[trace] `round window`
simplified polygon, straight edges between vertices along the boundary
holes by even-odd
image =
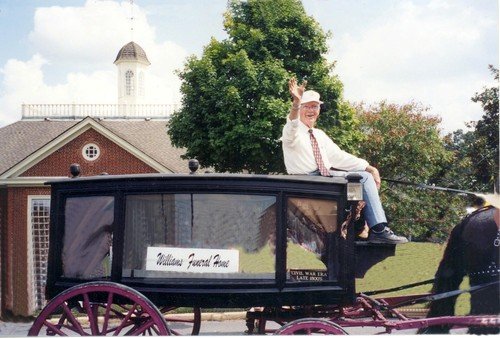
[[[85,159],[89,161],[93,161],[97,159],[99,157],[100,153],[100,148],[95,144],[92,143],[85,145],[82,150],[82,154]]]

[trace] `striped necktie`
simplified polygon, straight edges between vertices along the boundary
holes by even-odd
[[[317,165],[320,172],[321,176],[331,176],[329,172],[329,171],[324,164],[319,148],[317,141],[313,133],[313,129],[309,129],[310,138],[312,146],[314,157]]]

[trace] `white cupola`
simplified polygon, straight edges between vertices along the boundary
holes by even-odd
[[[119,52],[114,63],[118,68],[118,104],[144,104],[145,92],[146,73],[147,67],[151,64],[148,59],[142,47],[132,41],[122,47]]]

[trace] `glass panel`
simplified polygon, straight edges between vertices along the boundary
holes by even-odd
[[[327,272],[328,243],[327,239],[327,235],[336,231],[337,227],[337,205],[336,201],[320,199],[304,198],[293,197],[287,199],[287,280],[296,281],[319,281],[328,279]]]
[[[63,242],[62,263],[63,261],[63,276],[67,277],[87,279],[109,277],[111,269],[112,241],[112,226],[114,219],[114,198],[109,196],[96,196],[92,197],[85,197],[67,198],[65,208],[65,232]]]
[[[240,195],[229,194],[159,194],[155,195],[131,195],[126,197],[126,217],[124,245],[123,277],[180,278],[257,278],[274,279],[275,269],[275,256],[276,198],[272,196]]]

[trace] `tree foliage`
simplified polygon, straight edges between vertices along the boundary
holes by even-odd
[[[213,38],[204,49],[201,59],[191,55],[179,75],[181,80],[182,108],[172,116],[169,126],[169,135],[174,145],[187,148],[185,158],[197,158],[202,166],[214,168],[218,171],[237,172],[244,170],[255,173],[275,173],[284,171],[280,139],[281,131],[290,107],[290,99],[287,82],[292,75],[301,80],[307,79],[309,88],[320,92],[325,103],[319,123],[342,147],[355,143],[361,135],[353,130],[356,123],[352,109],[341,100],[342,85],[337,77],[331,75],[333,65],[328,63],[324,56],[327,51],[326,41],[329,37],[312,17],[307,16],[300,0],[256,0],[240,1],[234,0],[229,2],[223,25],[229,37],[221,42]]]
[[[389,104],[384,101],[377,105],[369,107],[358,106],[357,110],[366,139],[361,150],[362,154],[370,163],[378,168],[383,178],[399,181],[427,185],[439,185],[443,170],[451,165],[453,158],[453,153],[446,149],[439,132],[440,118],[426,115],[427,109],[420,104],[412,103],[404,105]],[[381,196],[390,225],[397,231],[415,239],[441,241],[447,237],[449,229],[461,218],[460,211],[464,210],[463,206],[464,200],[458,196],[449,193],[423,189],[410,185],[395,184],[384,180],[381,192]]]
[[[448,171],[444,172],[442,177],[442,181],[444,185],[452,188],[470,191],[478,191],[481,189],[476,189],[477,185],[477,181],[475,178],[472,160],[469,156],[474,140],[474,133],[471,131],[465,132],[461,128],[445,136],[444,139],[445,147],[450,151],[454,153],[454,159],[453,164]]]
[[[377,106],[373,106],[366,109],[359,107],[361,123],[361,128],[367,139],[364,143],[362,152],[367,159],[385,173],[385,176],[412,181],[426,182],[440,170],[442,164],[451,159],[452,154],[446,151],[439,133],[440,118],[425,115],[427,109],[419,104],[413,103],[402,105],[390,104],[382,102]]]
[[[487,189],[493,187],[494,183],[498,178],[499,172],[499,107],[498,90],[499,70],[490,65],[489,67],[492,72],[497,83],[494,87],[488,88],[484,88],[483,92],[477,94],[471,99],[475,102],[479,102],[482,105],[484,112],[481,120],[475,125],[474,136],[474,141],[468,154],[470,158],[477,158],[472,162],[475,176],[479,184],[483,186],[478,188]]]
[[[480,121],[466,123],[472,130],[466,131],[460,129],[446,136],[445,140],[447,144],[447,148],[455,153],[455,158],[454,165],[447,174],[448,181],[453,183],[457,188],[466,190],[475,191],[491,192],[493,188],[495,180],[498,179],[499,167],[499,116],[498,85],[492,87],[483,89],[483,92],[475,94],[472,100],[481,104],[483,108],[484,113]],[[489,67],[496,81],[498,82],[499,76],[498,70],[490,65]]]

